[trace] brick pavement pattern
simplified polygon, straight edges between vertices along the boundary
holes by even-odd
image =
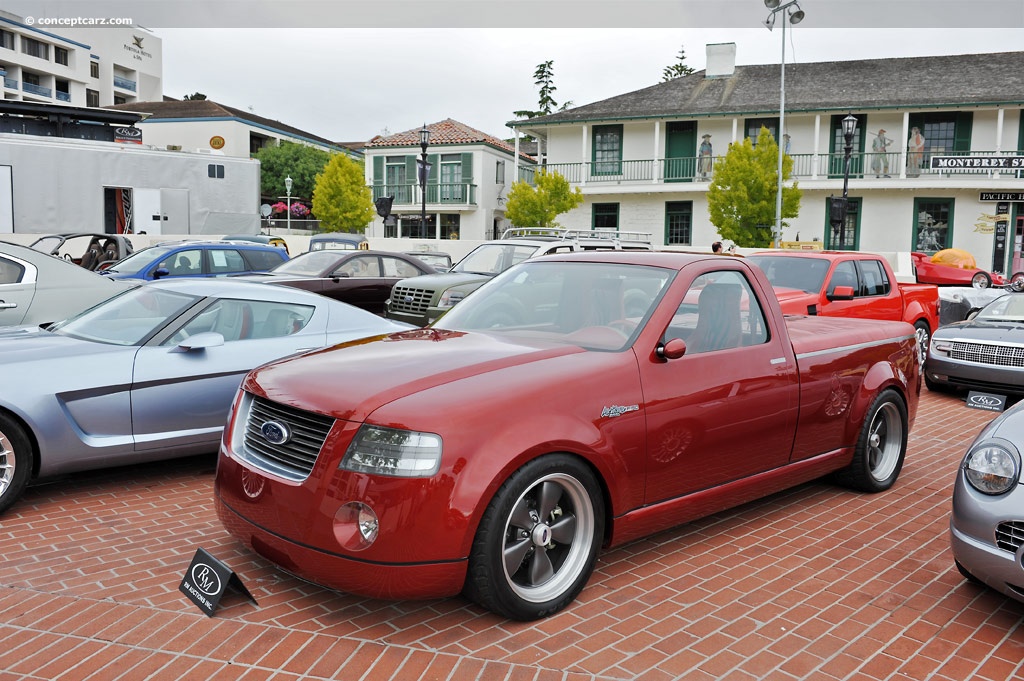
[[[953,565],[947,537],[953,475],[969,441],[994,414],[966,408],[961,398],[924,392],[905,467],[894,489],[879,495],[859,495],[823,481],[810,483],[603,554],[593,578],[574,606],[534,624],[505,621],[459,598],[416,602],[381,602],[325,590],[284,574],[230,538],[216,519],[211,500],[215,458],[211,456],[84,474],[35,486],[0,519],[0,680],[342,679],[535,680],[884,679],[987,680],[1024,679],[1024,606],[963,580]],[[259,604],[230,593],[210,619],[177,590],[197,546],[205,548],[236,572]]]

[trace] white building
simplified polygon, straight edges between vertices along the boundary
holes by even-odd
[[[93,28],[75,27],[61,27],[50,30],[25,24],[23,18],[0,10],[0,68],[3,78],[3,99],[43,103],[61,103],[82,107],[102,107],[143,100],[159,100],[162,96],[162,42],[150,30],[137,26]]]
[[[1024,173],[1011,166],[1024,163],[1024,52],[1010,53],[786,64],[785,146],[794,163],[792,178],[803,192],[798,216],[784,220],[783,240],[821,241],[826,248],[884,252],[933,251],[952,246],[970,251],[981,266],[1002,272],[1024,270]],[[538,118],[510,123],[517,131],[542,140],[543,163],[583,189],[585,204],[558,218],[565,227],[650,231],[661,245],[706,248],[720,237],[710,220],[706,197],[716,162],[732,143],[755,137],[763,125],[776,137],[779,125],[780,65],[735,66],[735,44],[708,45],[708,69],[637,91]],[[829,196],[842,196],[844,151],[841,120],[851,114],[857,118],[849,179],[850,209],[841,230],[829,226]],[[701,142],[711,146],[702,165]],[[519,174],[529,180],[533,170]]]

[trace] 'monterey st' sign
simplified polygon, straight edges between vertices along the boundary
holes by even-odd
[[[947,170],[964,169],[973,170],[1024,169],[1024,156],[931,156],[930,161],[930,168],[934,170]]]

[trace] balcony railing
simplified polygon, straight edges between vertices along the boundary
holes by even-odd
[[[60,101],[67,102],[71,102],[71,96],[69,92],[56,91],[56,98]]]
[[[17,90],[19,86],[19,81],[13,78],[7,77],[5,76],[3,80],[4,82],[4,87],[9,89],[13,89]]]
[[[721,157],[702,160],[699,156],[665,159],[637,160],[613,162],[551,163],[544,166],[525,166],[519,168],[519,179],[534,185],[536,173],[542,169],[560,174],[573,184],[648,184],[710,181],[713,177],[713,172]],[[901,173],[903,157],[899,152],[878,153],[868,152],[851,154],[849,178],[889,179],[912,178],[924,176],[940,177],[972,175],[1015,177],[1018,171],[1005,169],[979,168],[930,169],[930,155],[1024,158],[1024,151],[991,151],[945,152],[936,151],[922,154],[920,158],[907,154],[905,173]],[[845,155],[840,152],[820,154],[793,154],[792,179],[813,180],[843,178]]]
[[[113,85],[119,88],[135,92],[137,88],[137,82],[122,76],[115,75],[113,78]]]
[[[45,87],[26,82],[21,85],[24,92],[45,97],[52,97],[52,88]]]
[[[477,205],[476,185],[469,183],[441,183],[427,185],[426,203],[430,204],[453,205]],[[407,183],[392,185],[377,185],[371,187],[374,200],[384,196],[395,196],[393,206],[414,206],[422,204],[422,194],[420,185]]]

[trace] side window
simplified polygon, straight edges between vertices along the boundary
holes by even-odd
[[[384,277],[393,277],[404,278],[417,276],[421,273],[410,264],[397,258],[387,257],[380,257]]]
[[[343,276],[347,276],[352,278],[373,277],[380,277],[380,271],[377,256],[362,256],[348,259],[338,268],[337,273]]]
[[[164,342],[164,346],[173,346],[193,335],[205,332],[216,332],[224,336],[225,342],[282,337],[296,333],[308,323],[314,311],[313,306],[275,302],[223,299],[205,309]]]
[[[885,269],[880,261],[874,260],[859,261],[862,282],[863,280],[863,295],[868,296],[881,296],[888,295],[890,288],[890,284]]]
[[[5,284],[15,284],[21,281],[24,274],[25,268],[17,262],[0,257],[0,285]]]
[[[745,277],[738,271],[718,271],[705,274],[696,278],[684,297],[663,339],[680,338],[686,342],[688,355],[697,354],[766,343],[768,338],[764,315],[759,302]]]
[[[858,295],[859,287],[856,266],[854,261],[845,261],[838,263],[833,273],[826,290],[826,295],[833,295],[836,287],[841,286],[847,286],[853,289],[854,295]]]
[[[247,269],[255,271],[267,271],[284,262],[283,253],[277,253],[272,251],[260,250],[248,250],[243,252],[243,256],[248,263]]]
[[[234,249],[218,249],[208,251],[210,258],[210,274],[223,274],[248,271],[248,265],[240,252]]]
[[[157,267],[162,267],[167,269],[170,275],[187,276],[194,276],[202,273],[202,253],[198,250],[184,250],[172,254],[167,258],[159,263]]]

